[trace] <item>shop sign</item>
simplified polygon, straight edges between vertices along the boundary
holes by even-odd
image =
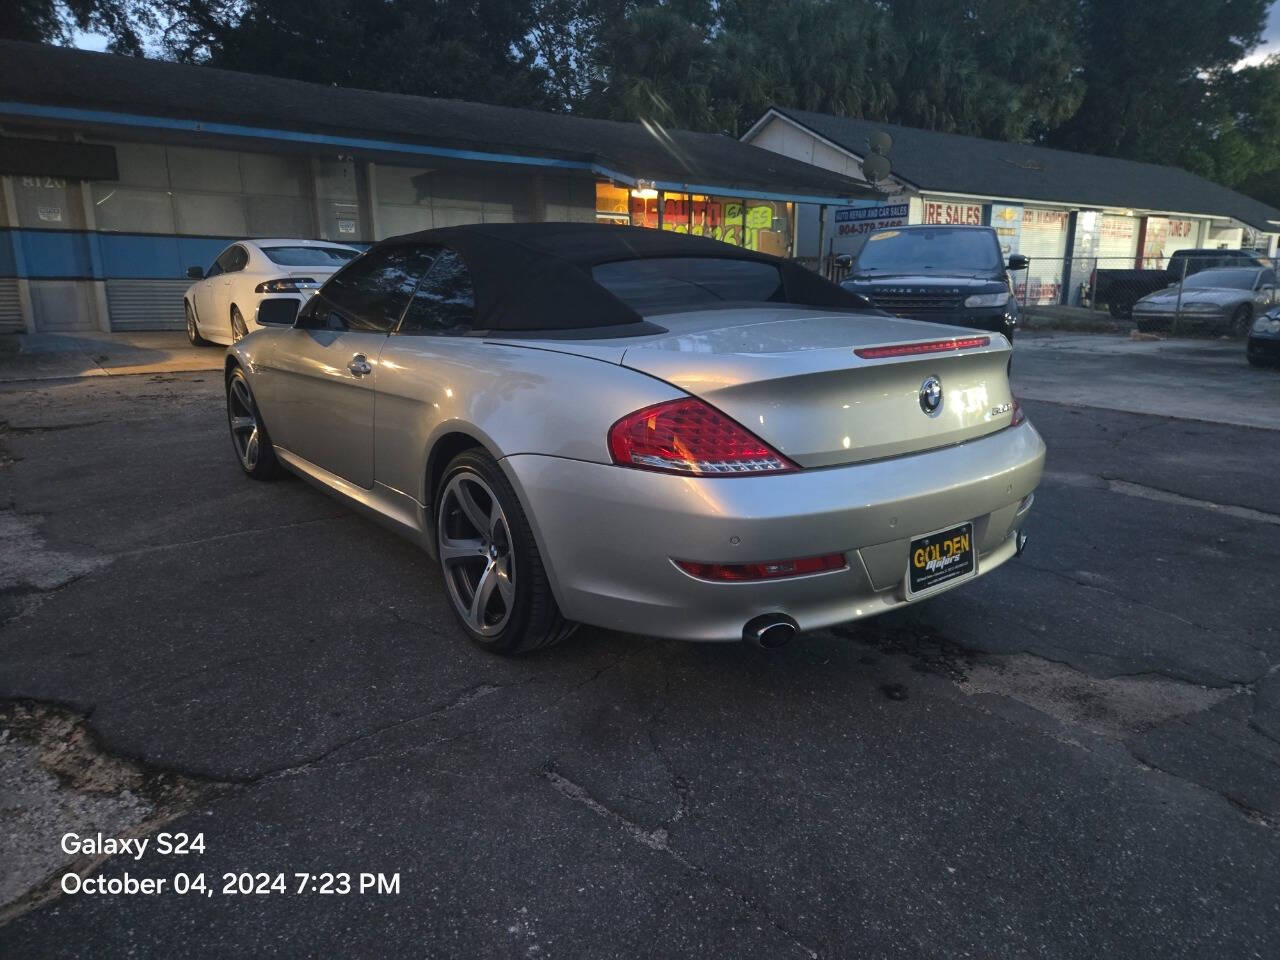
[[[833,219],[836,237],[857,236],[880,228],[906,225],[909,213],[909,203],[877,205],[835,208]]]
[[[928,224],[964,225],[982,226],[984,219],[984,204],[947,203],[926,200],[923,204],[923,223]]]
[[[991,209],[991,224],[997,235],[1001,250],[1006,257],[1018,251],[1022,223],[1023,209],[1020,205],[993,203]]]

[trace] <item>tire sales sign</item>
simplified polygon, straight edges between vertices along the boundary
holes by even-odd
[[[984,206],[980,204],[948,203],[926,200],[923,204],[923,215],[922,222],[926,224],[964,225],[981,226],[984,221]]]

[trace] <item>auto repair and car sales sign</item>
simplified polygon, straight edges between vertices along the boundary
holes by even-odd
[[[906,225],[909,213],[909,203],[898,203],[883,205],[839,207],[834,212],[834,221],[837,237],[856,236],[880,228]]]

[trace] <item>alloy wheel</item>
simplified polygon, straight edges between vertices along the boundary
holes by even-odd
[[[242,377],[234,377],[230,382],[228,393],[228,413],[233,441],[244,470],[252,472],[257,465],[261,452],[261,433],[254,404],[248,387]]]
[[[514,607],[516,570],[508,521],[497,498],[487,483],[476,473],[463,471],[454,475],[441,495],[437,526],[437,546],[448,591],[460,616],[475,633],[483,637],[491,637],[501,632],[510,620]]]

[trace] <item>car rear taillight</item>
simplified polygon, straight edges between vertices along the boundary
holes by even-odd
[[[1026,415],[1025,411],[1016,397],[1012,397],[1012,417],[1010,427],[1016,427],[1026,421]]]
[[[287,277],[261,282],[255,288],[255,292],[262,293],[273,293],[296,292],[307,289],[313,289],[319,285],[315,279],[304,277]]]
[[[854,351],[857,356],[864,359],[878,359],[927,354],[984,347],[990,345],[990,337],[982,336],[949,339],[878,347],[858,348]]]
[[[738,475],[795,471],[797,466],[740,425],[700,400],[687,398],[664,402],[641,409],[618,420],[608,431],[608,446],[614,462],[623,466],[693,475]]]
[[[691,561],[675,560],[676,565],[685,572],[700,579],[722,582],[734,582],[775,579],[844,569],[847,565],[844,554],[839,553],[826,555],[767,562],[732,564],[706,563]]]

